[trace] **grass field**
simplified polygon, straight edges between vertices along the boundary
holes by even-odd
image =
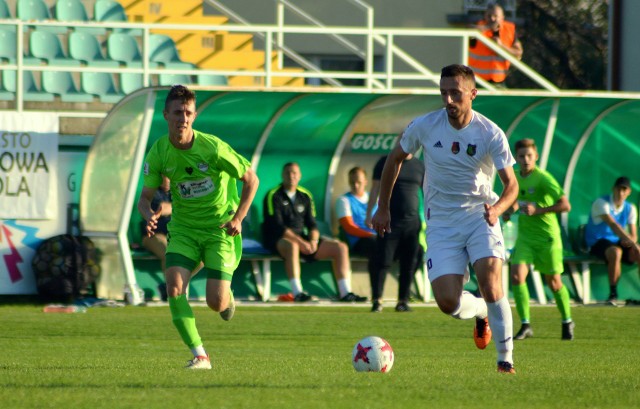
[[[167,307],[92,308],[83,314],[44,314],[41,306],[5,305],[0,307],[0,407],[5,408],[460,408],[634,408],[640,407],[640,308],[576,307],[573,311],[576,324],[576,341],[560,341],[560,319],[554,307],[532,307],[535,338],[516,343],[515,355],[517,375],[496,374],[494,343],[484,351],[476,350],[471,337],[473,322],[453,320],[432,307],[416,308],[414,313],[399,314],[388,308],[381,314],[370,314],[368,307],[261,307],[240,305],[232,322],[225,322],[204,307],[195,307],[199,328],[214,365],[213,371],[188,371],[182,368],[191,354],[181,343],[171,323]],[[379,335],[389,340],[397,356],[391,373],[356,373],[351,366],[351,351],[357,340],[368,335]]]

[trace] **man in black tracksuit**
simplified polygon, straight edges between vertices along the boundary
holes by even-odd
[[[332,259],[334,267],[334,273],[340,295],[339,300],[345,302],[363,302],[367,299],[351,292],[351,270],[348,246],[344,242],[328,237],[320,237],[315,218],[315,207],[311,193],[306,189],[298,185],[301,178],[301,173],[299,165],[293,161],[284,165],[282,173],[282,184],[270,190],[265,197],[263,205],[264,222],[263,227],[263,241],[266,248],[279,255],[284,259],[286,272],[290,282],[292,290],[290,301],[302,302],[311,300],[311,296],[303,291],[300,276],[300,256],[309,262],[317,260]]]
[[[372,292],[372,312],[382,312],[382,306],[381,299],[383,292],[386,276],[394,259],[399,260],[400,265],[398,299],[395,310],[399,312],[407,312],[412,310],[408,305],[411,284],[423,253],[418,239],[422,224],[420,216],[420,198],[425,170],[424,163],[420,160],[410,156],[403,164],[393,189],[390,201],[391,225],[391,232],[377,237],[376,248],[369,260],[369,269]],[[374,206],[377,201],[380,188],[380,180],[386,159],[385,155],[374,165],[373,180],[366,220],[370,222]]]

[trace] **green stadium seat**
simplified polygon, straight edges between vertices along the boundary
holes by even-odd
[[[27,101],[50,102],[54,100],[54,95],[40,90],[37,86],[32,71],[23,71],[23,101]],[[15,99],[15,94],[17,90],[17,71],[13,70],[2,70],[2,85],[0,88],[0,99],[5,100],[11,100]]]
[[[125,95],[116,89],[116,88],[112,73],[100,72],[81,72],[81,92],[94,95],[94,96],[99,98],[101,102],[108,103],[116,103]]]
[[[177,49],[175,43],[172,38],[166,35],[153,34],[149,36],[149,42],[150,50],[149,55],[151,61],[158,63],[166,68],[173,69],[194,69],[195,65],[181,60]]]
[[[42,74],[42,89],[46,92],[59,96],[63,102],[93,102],[93,96],[89,94],[79,92],[73,80],[71,73],[59,71],[44,71]]]
[[[119,63],[116,61],[106,59],[103,54],[102,50],[97,38],[93,34],[86,32],[72,32],[69,36],[69,42],[68,47],[69,51],[69,55],[72,59],[80,61],[88,66],[101,67],[111,67],[115,68],[119,67]]]
[[[120,73],[120,87],[123,93],[127,95],[143,87],[143,75],[135,73]]]
[[[18,0],[16,6],[16,14],[17,18],[23,21],[44,21],[53,20],[47,4],[42,0]],[[56,26],[37,26],[38,30],[56,33],[65,33],[68,31],[66,27]]]
[[[13,17],[5,0],[0,0],[0,19],[13,19]]]
[[[62,43],[56,34],[48,31],[35,30],[31,33],[29,42],[30,46],[30,53],[32,57],[45,61],[48,65],[63,66],[81,66],[80,62],[67,57],[63,50]]]
[[[97,0],[94,5],[94,19],[98,22],[128,22],[125,10],[119,2],[112,0]],[[133,29],[115,28],[112,32],[121,33],[126,33],[138,36],[142,35],[142,29]]]
[[[0,62],[15,64],[17,55],[17,39],[15,31],[0,29]]]
[[[11,64],[15,64],[17,56],[17,38],[15,28],[11,26],[3,26],[8,29],[0,29],[0,62]],[[26,56],[23,56],[23,65],[40,65],[40,59]]]
[[[84,22],[82,23],[90,22],[87,12],[83,3],[79,0],[57,0],[55,7],[55,15],[57,20],[63,22]],[[74,31],[88,33],[95,35],[105,35],[107,30],[101,27],[73,27]]]
[[[159,86],[171,86],[179,84],[184,85],[188,85],[193,83],[192,79],[190,75],[182,74],[173,74],[163,73],[159,75]]]
[[[203,85],[214,86],[221,85],[225,86],[229,84],[226,76],[222,75],[206,74],[198,74],[196,83],[199,85]]]
[[[142,55],[135,37],[125,33],[112,33],[107,40],[107,58],[113,60],[125,65],[129,68],[143,68]],[[149,62],[149,68],[157,68],[157,63]]]

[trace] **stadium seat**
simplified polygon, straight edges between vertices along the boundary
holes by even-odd
[[[23,71],[23,101],[29,101],[50,102],[54,100],[54,95],[40,90],[37,86],[32,71]],[[17,88],[17,71],[13,70],[2,70],[2,85],[0,93],[0,99],[5,100],[11,100],[15,99],[15,95]]]
[[[93,96],[85,93],[80,93],[74,83],[71,73],[59,71],[44,71],[42,74],[42,89],[46,92],[59,96],[63,102],[93,102]]]
[[[101,67],[111,67],[115,68],[119,67],[119,63],[116,61],[106,59],[103,54],[102,50],[97,38],[93,34],[86,32],[72,32],[69,36],[69,55],[72,59],[80,61],[88,66]]]
[[[42,0],[17,0],[16,9],[16,14],[17,18],[23,21],[42,21],[53,20],[47,4]],[[56,33],[67,33],[67,27],[56,26],[37,26],[38,30]]]
[[[100,72],[81,72],[81,91],[88,94],[91,94],[99,98],[101,102],[108,103],[117,103],[124,95],[116,89],[116,88],[112,73]]]
[[[88,14],[83,4],[80,0],[58,0],[55,7],[55,13],[57,21],[66,22],[89,22]],[[88,33],[96,35],[106,35],[106,29],[101,27],[73,27],[74,31]]]
[[[11,31],[0,29],[0,62],[15,64],[17,55],[17,39],[15,31]]]
[[[117,61],[122,64],[124,64],[129,68],[142,68],[142,55],[135,37],[125,33],[114,33],[109,36],[107,40],[107,57],[112,60]],[[148,67],[153,68],[157,67],[157,63],[150,62]]]
[[[112,0],[97,0],[94,5],[94,19],[98,22],[128,22],[125,10],[119,2]],[[116,28],[112,30],[117,33],[126,33],[138,36],[142,35],[142,29],[130,29]]]
[[[13,17],[5,0],[0,0],[0,19],[12,19]]]
[[[81,66],[80,62],[69,58],[64,53],[61,41],[56,34],[48,31],[44,31],[36,30],[31,33],[29,42],[30,46],[30,53],[32,57],[43,60],[49,65],[64,66]]]
[[[203,74],[197,74],[197,84],[200,85],[210,85],[208,86],[222,85],[226,86],[228,83],[227,77],[223,75]]]
[[[120,73],[120,87],[123,93],[127,95],[143,87],[143,75],[135,73]]]
[[[188,63],[181,60],[177,49],[175,43],[172,38],[166,35],[153,34],[149,36],[149,40],[150,52],[149,50],[150,61],[158,63],[166,68],[173,69],[191,69],[195,68],[195,64]]]
[[[163,73],[159,75],[159,86],[171,86],[179,84],[186,85],[192,84],[193,82],[190,75],[182,74],[167,74]]]

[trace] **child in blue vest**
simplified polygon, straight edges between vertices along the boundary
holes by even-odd
[[[604,260],[608,267],[610,294],[607,302],[612,305],[617,306],[617,284],[621,271],[621,262],[632,264],[640,262],[640,247],[637,242],[637,208],[626,200],[631,192],[631,184],[629,178],[622,176],[615,181],[611,194],[603,196],[595,200],[592,206],[590,215],[585,232],[585,240],[590,249],[590,253]]]

